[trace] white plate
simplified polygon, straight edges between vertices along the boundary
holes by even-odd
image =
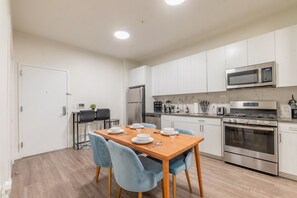
[[[116,131],[108,130],[107,132],[111,134],[118,134],[124,132],[124,130],[122,129],[118,131]]]
[[[130,127],[128,128],[135,129],[139,129],[140,128],[141,129],[145,127],[142,125],[136,126],[130,125]]]
[[[161,130],[160,133],[160,134],[169,136],[170,135],[176,135],[180,133],[177,131],[167,131],[169,132]]]
[[[134,143],[139,144],[145,144],[150,143],[154,141],[154,138],[150,137],[146,140],[140,140],[136,137],[134,137],[130,140]]]

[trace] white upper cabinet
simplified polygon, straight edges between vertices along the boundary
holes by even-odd
[[[185,58],[178,59],[178,92],[181,93],[191,93],[192,91],[191,87],[192,85],[192,80],[191,75],[192,77],[191,66],[191,56],[187,56],[189,57],[183,57]]]
[[[128,71],[129,79],[129,84],[128,82],[129,87],[137,86],[141,85],[145,85],[146,77],[146,69],[145,67],[147,66],[143,66],[141,67],[137,67],[139,68],[132,69]]]
[[[178,93],[178,89],[177,78],[178,78],[177,73],[177,68],[178,66],[177,61],[173,61],[169,62],[159,65],[158,72],[159,72],[158,76],[159,90],[158,95],[169,95],[176,94]]]
[[[158,72],[160,73],[158,73],[159,89],[158,95],[165,95],[167,92],[167,84],[166,80],[167,76],[166,70],[167,72],[167,66],[165,62],[164,64],[160,64],[158,67]]]
[[[297,25],[289,27],[276,31],[275,34],[275,41],[277,72],[277,87],[293,86],[297,86],[297,80],[296,76],[297,72]]]
[[[247,53],[247,40],[244,40],[242,41],[227,45],[226,48],[226,69],[236,68],[238,67],[247,66],[248,62]]]
[[[211,50],[207,51],[207,84],[208,92],[226,91],[226,80],[225,76],[226,64],[226,47],[221,47]]]
[[[170,94],[170,95],[179,93],[178,92],[178,61],[176,60],[174,61],[170,61],[172,62],[167,63],[166,80],[166,84],[167,86],[165,94]]]
[[[265,34],[255,37],[248,39],[248,65],[252,65],[262,63],[268,62],[275,61],[275,34],[274,32],[270,32],[270,33]]]
[[[191,85],[192,93],[202,93],[207,91],[207,81],[206,62],[206,52],[202,52],[191,56],[191,70],[187,71],[190,73],[191,77]]]
[[[152,96],[156,96],[159,95],[159,67],[157,66],[153,66],[152,69]]]

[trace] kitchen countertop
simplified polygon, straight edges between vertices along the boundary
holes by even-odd
[[[277,122],[284,122],[297,123],[297,119],[287,118],[280,118],[280,116],[277,120],[279,121]]]
[[[216,118],[222,119],[224,117],[220,115],[219,115],[203,113],[196,114],[194,113],[171,113],[155,112],[147,112],[146,115],[162,115],[177,116],[195,117],[201,117]]]

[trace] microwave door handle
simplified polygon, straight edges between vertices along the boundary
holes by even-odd
[[[224,124],[224,126],[236,128],[251,129],[259,130],[264,131],[274,131],[274,128],[259,127],[252,127],[240,125],[234,125],[228,124]]]
[[[258,83],[262,83],[262,70],[260,67],[258,70]]]

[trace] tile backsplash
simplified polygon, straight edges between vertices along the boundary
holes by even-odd
[[[235,101],[240,100],[238,101],[249,100],[276,100],[278,103],[278,110],[279,116],[287,117],[288,113],[287,110],[288,110],[287,106],[288,102],[291,98],[292,94],[297,97],[297,86],[292,87],[276,88],[259,88],[243,89],[233,90],[221,92],[206,93],[192,94],[177,95],[157,96],[153,99],[161,101],[164,103],[168,100],[172,101],[172,103],[177,104],[180,100],[185,104],[199,103],[200,101],[205,100],[209,101],[212,104],[216,104],[216,105],[220,104],[225,105],[231,101]]]

